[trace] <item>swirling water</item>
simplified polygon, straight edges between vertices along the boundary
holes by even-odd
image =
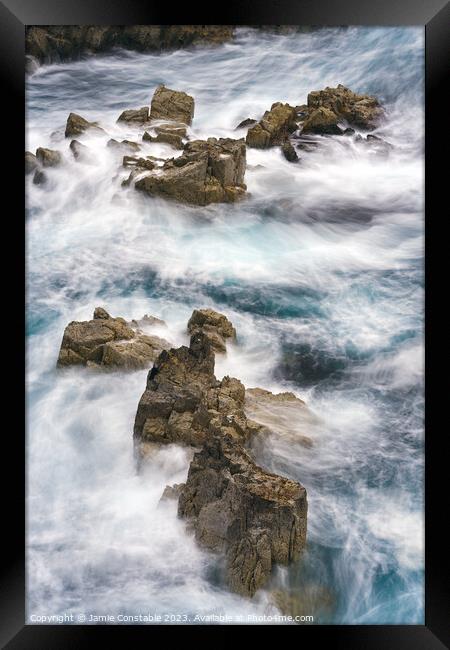
[[[272,614],[278,612],[272,591],[289,588],[316,623],[424,623],[423,529],[423,30],[419,28],[350,28],[281,35],[240,30],[234,43],[155,55],[124,52],[41,68],[27,80],[27,149],[45,146],[62,150],[65,164],[51,171],[47,187],[34,186],[27,178],[27,375],[28,387],[27,468],[27,616],[59,614]],[[238,330],[238,344],[216,362],[216,375],[233,374],[249,386],[293,391],[306,401],[321,423],[306,433],[314,440],[311,449],[300,446],[293,437],[274,436],[258,452],[261,464],[304,483],[309,500],[308,549],[297,565],[277,570],[270,584],[250,601],[229,593],[214,578],[215,559],[197,547],[171,503],[157,505],[164,486],[185,479],[190,455],[176,445],[160,449],[143,475],[136,475],[132,454],[132,425],[147,373],[96,375],[77,369],[57,374],[55,364],[64,326],[71,320],[89,319],[96,304],[130,320],[149,313],[166,319],[173,343],[186,343],[185,323],[194,307],[210,306],[226,313]],[[115,123],[122,109],[148,105],[157,83],[192,93],[197,104],[190,137],[236,136],[235,127],[244,117],[259,117],[275,101],[304,104],[308,91],[342,83],[354,90],[378,95],[388,109],[388,121],[376,132],[395,146],[387,159],[346,138],[330,137],[314,152],[304,152],[298,166],[286,162],[278,149],[248,152],[248,200],[239,204],[193,208],[152,199],[121,188],[120,156],[104,146],[109,137],[134,139],[135,130]],[[64,138],[65,120],[71,111],[100,122],[109,135],[81,137],[96,155],[93,164],[74,162]],[[147,144],[147,153],[170,155],[165,145]]]

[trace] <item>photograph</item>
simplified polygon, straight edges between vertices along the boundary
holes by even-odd
[[[424,254],[425,231],[425,25],[25,25],[25,212],[26,349],[25,622],[27,626],[168,625],[425,626]]]

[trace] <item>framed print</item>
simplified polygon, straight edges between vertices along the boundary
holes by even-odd
[[[13,168],[3,178],[19,179],[15,236],[25,255],[4,276],[25,279],[25,435],[7,436],[7,458],[18,463],[6,491],[16,496],[7,506],[19,520],[10,530],[3,577],[3,645],[9,649],[81,647],[104,635],[144,637],[148,628],[225,631],[238,626],[281,630],[343,648],[444,648],[448,642],[442,506],[439,463],[445,461],[429,406],[437,401],[425,380],[425,352],[429,370],[430,306],[428,281],[435,254],[429,255],[430,227],[443,215],[436,201],[446,187],[436,154],[442,148],[443,84],[448,59],[448,6],[441,2],[317,3],[296,2],[233,3],[215,14],[192,7],[173,18],[158,4],[92,2],[80,8],[64,2],[1,2],[2,74]],[[22,154],[16,133],[25,133],[25,190],[22,202]],[[16,385],[20,386],[19,343],[11,348]]]

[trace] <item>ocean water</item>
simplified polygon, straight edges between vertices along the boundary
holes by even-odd
[[[49,171],[49,184],[37,187],[27,177],[27,621],[43,615],[99,615],[270,616],[280,613],[274,593],[287,589],[302,614],[313,615],[316,624],[420,624],[424,623],[423,414],[423,319],[424,178],[423,137],[424,34],[422,28],[349,28],[283,36],[240,30],[233,44],[157,54],[122,52],[39,68],[27,81],[27,150],[43,146],[61,150],[65,164]],[[172,503],[158,504],[165,485],[185,480],[191,452],[175,445],[159,449],[142,475],[135,473],[131,433],[138,400],[145,387],[146,372],[95,374],[79,368],[57,373],[55,365],[64,328],[69,321],[89,319],[97,304],[128,320],[148,313],[164,319],[173,345],[187,343],[186,323],[193,309],[209,306],[227,314],[238,331],[238,343],[216,361],[216,376],[231,374],[250,386],[293,391],[306,402],[317,421],[292,421],[256,450],[258,461],[270,469],[300,481],[308,490],[308,547],[298,564],[276,570],[270,583],[251,600],[229,593],[216,578],[217,559],[197,546]],[[169,203],[122,188],[121,156],[105,146],[109,137],[135,139],[139,131],[115,122],[123,109],[147,106],[157,85],[161,83],[194,95],[196,107],[190,137],[241,137],[234,127],[247,116],[257,118],[276,101],[303,104],[309,91],[343,83],[355,91],[378,95],[386,107],[388,119],[375,133],[395,146],[385,158],[349,138],[327,137],[314,152],[300,152],[300,164],[289,164],[277,149],[248,151],[246,179],[250,196],[244,203],[198,208]],[[80,137],[91,150],[92,162],[75,162],[64,137],[65,122],[70,111],[99,122],[108,135]],[[165,145],[145,144],[144,154],[172,155]],[[300,444],[299,434],[311,437],[309,449]]]

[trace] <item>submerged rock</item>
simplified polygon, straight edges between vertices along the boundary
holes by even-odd
[[[36,151],[36,159],[41,163],[43,167],[52,167],[60,165],[62,161],[62,154],[58,151],[40,147]]]
[[[218,352],[226,352],[226,344],[225,339],[229,338],[235,341],[236,337],[236,330],[226,316],[211,309],[202,309],[198,310],[194,310],[188,322],[187,327],[188,331],[191,335],[199,332],[203,332],[209,340],[213,349]]]
[[[25,154],[25,174],[28,175],[32,173],[38,169],[39,165],[38,161],[36,157],[32,152],[26,151]]]
[[[156,336],[148,336],[137,330],[132,329],[123,318],[112,318],[104,309],[99,307],[94,312],[93,320],[80,322],[72,321],[65,329],[57,363],[58,368],[74,365],[108,368],[118,368],[129,370],[149,367],[163,349],[170,347],[170,343]]]
[[[172,120],[176,122],[180,122],[187,125],[191,125],[194,114],[194,101],[193,97],[181,91],[172,90],[161,85],[156,89],[151,101],[150,116],[150,120]]]
[[[48,182],[48,177],[46,173],[39,169],[37,169],[33,177],[33,184],[38,185],[44,185]]]
[[[240,443],[227,436],[215,435],[206,441],[201,451],[196,453],[190,467],[186,483],[181,490],[178,508],[179,515],[192,519],[197,541],[208,549],[226,553],[226,581],[231,590],[245,596],[251,596],[268,581],[274,564],[287,564],[298,559],[306,543],[307,501],[305,488],[297,482],[268,472],[257,466]]]
[[[285,439],[292,443],[297,443],[303,447],[310,448],[315,444],[311,435],[320,423],[319,419],[309,410],[304,401],[297,397],[291,392],[284,392],[275,394],[262,388],[247,388],[245,396],[245,411],[246,415],[264,427],[265,436],[259,436],[255,443],[264,443],[268,436]]]
[[[72,152],[75,159],[77,160],[81,160],[90,158],[90,149],[77,140],[72,140],[69,146]]]
[[[81,116],[74,113],[70,113],[67,120],[65,132],[65,137],[74,137],[78,136],[82,134],[88,130],[93,130],[99,133],[104,133],[104,130],[95,122],[90,122]]]
[[[279,102],[273,104],[270,110],[265,112],[261,120],[247,131],[246,142],[249,147],[260,148],[267,148],[274,145],[281,144],[286,140],[288,134],[297,128],[296,121],[296,110],[288,104],[283,104]]]
[[[289,140],[285,140],[287,141],[283,144],[281,148],[283,155],[288,162],[296,162],[300,159],[299,158],[292,144]]]
[[[143,107],[135,110],[134,109],[126,110],[122,112],[117,121],[119,122],[121,121],[129,123],[145,124],[149,118],[149,107]]]
[[[179,157],[168,160],[164,165],[135,183],[135,188],[148,194],[176,200],[182,202],[197,205],[206,205],[219,202],[233,202],[242,198],[245,194],[246,187],[243,181],[246,167],[246,150],[244,140],[210,138],[206,141],[198,140],[188,142],[184,147],[184,153]]]
[[[245,388],[239,380],[225,376],[220,382],[214,375],[214,352],[207,336],[203,331],[191,335],[190,346],[162,351],[148,375],[146,389],[139,402],[134,425],[134,437],[139,457],[141,442],[177,443],[196,446],[202,445],[213,433],[218,431],[244,442],[260,427],[246,418],[243,409],[245,394]]]

